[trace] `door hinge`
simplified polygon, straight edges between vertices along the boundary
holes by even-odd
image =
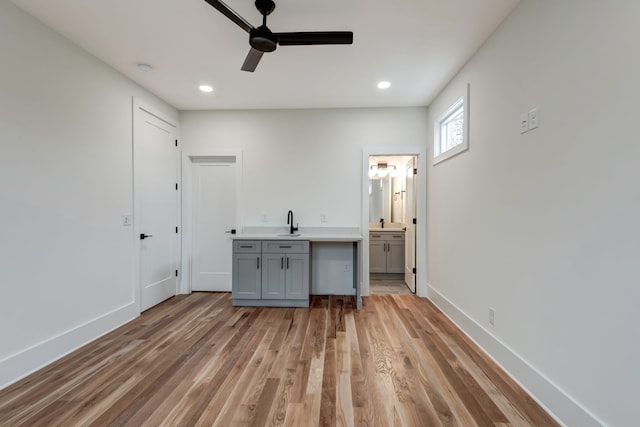
[[[178,190],[178,183],[175,184],[175,189]]]
[[[417,223],[417,218],[413,218],[412,221],[412,222],[415,226]]]
[[[414,268],[416,267],[412,268],[412,273],[415,274],[416,274],[416,268]]]
[[[175,229],[176,233],[180,232],[178,230],[178,226],[176,226]]]
[[[416,169],[418,168],[414,168],[413,170],[413,174],[416,175],[417,175],[418,170]]]
[[[178,147],[178,141],[176,138],[175,142],[175,146]]]
[[[175,270],[175,276],[178,277],[178,270]]]

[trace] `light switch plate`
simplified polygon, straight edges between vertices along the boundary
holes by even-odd
[[[538,107],[531,109],[528,114],[528,126],[529,130],[532,130],[539,127],[539,122]]]
[[[521,115],[520,120],[521,121],[520,126],[520,134],[528,132],[529,128],[529,114],[525,113]]]
[[[122,217],[122,225],[125,226],[131,226],[133,223],[133,215],[131,214],[123,214]]]

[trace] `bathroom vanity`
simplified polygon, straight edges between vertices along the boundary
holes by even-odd
[[[369,234],[369,269],[370,273],[381,273],[400,274],[404,273],[405,265],[405,230],[392,230],[378,229],[376,230],[371,230]]]

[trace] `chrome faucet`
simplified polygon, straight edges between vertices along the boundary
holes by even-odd
[[[295,231],[298,231],[298,226],[294,227],[293,216],[293,212],[290,210],[289,209],[287,216],[287,224],[290,224],[290,234],[294,234]]]

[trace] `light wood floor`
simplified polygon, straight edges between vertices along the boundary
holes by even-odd
[[[0,426],[175,425],[229,426],[246,425],[334,426],[339,425],[384,426],[553,426],[558,425],[464,336],[429,301],[409,295],[370,296],[364,299],[364,308],[358,313],[350,297],[313,297],[311,309],[233,308],[228,293],[197,293],[187,296],[178,296],[144,313],[141,317],[0,392]]]

